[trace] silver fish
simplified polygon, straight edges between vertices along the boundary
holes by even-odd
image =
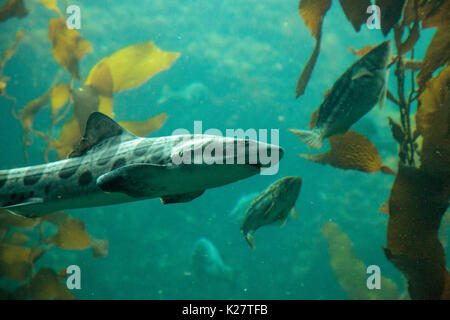
[[[295,207],[295,203],[298,197],[302,183],[302,178],[294,176],[289,176],[280,179],[273,183],[264,191],[257,196],[253,201],[246,213],[241,227],[241,231],[249,244],[253,248],[255,248],[254,241],[252,234],[260,227],[278,222],[282,225],[284,225],[288,217],[290,211],[295,218],[297,218],[297,213]]]
[[[318,109],[317,121],[312,131],[300,130],[290,130],[301,140],[314,148],[321,148],[324,139],[336,134],[343,134],[356,122],[367,113],[379,102],[380,106],[385,102],[388,71],[387,66],[390,59],[391,51],[391,43],[388,39],[377,46],[350,66],[339,78],[334,84]]]
[[[222,280],[233,283],[235,279],[235,272],[233,268],[225,264],[218,250],[211,241],[205,238],[201,238],[195,242],[193,251],[191,256],[191,260],[193,271],[193,275],[202,280]]]
[[[283,155],[283,150],[277,146],[251,140],[198,134],[194,135],[176,135],[154,138],[140,138],[127,131],[114,121],[102,113],[93,112],[87,122],[84,136],[80,143],[68,159],[40,165],[0,171],[0,207],[27,217],[37,217],[59,210],[100,206],[160,197],[163,203],[187,202],[201,195],[206,189],[225,185],[257,174],[262,167],[269,167],[279,161]],[[196,162],[196,153],[215,144],[223,145],[224,154],[221,162],[207,161],[212,159],[203,158]],[[270,163],[264,164],[258,158],[255,164],[249,155],[254,152],[278,153],[278,157],[271,157]],[[194,157],[194,163],[174,162],[177,155]],[[245,146],[245,150],[233,147],[238,143]],[[245,161],[238,162],[244,157]]]

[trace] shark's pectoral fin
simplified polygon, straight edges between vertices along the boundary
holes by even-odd
[[[375,75],[367,69],[368,68],[363,67],[359,69],[358,69],[352,77],[351,80],[355,80],[365,76],[373,77]]]
[[[13,208],[18,208],[20,207],[32,205],[39,204],[43,203],[45,201],[41,198],[32,197],[34,198],[29,198],[19,202],[9,205],[1,207],[1,208],[11,210],[13,210]]]
[[[164,174],[167,169],[163,166],[148,164],[132,164],[124,166],[102,175],[97,180],[97,186],[102,190],[106,192],[120,192],[136,198],[152,196],[151,195],[158,191],[158,186],[152,185],[152,177],[159,175]]]
[[[204,193],[205,189],[200,191],[193,192],[187,193],[174,195],[170,195],[161,197],[161,200],[163,204],[176,203],[188,202],[200,196]]]
[[[34,198],[29,198],[17,203],[1,207],[1,209],[4,209],[11,213],[15,215],[18,215],[30,218],[36,217],[34,215],[30,214],[24,214],[20,212],[21,208],[28,207],[34,205],[42,204],[45,201],[41,198],[33,197]]]

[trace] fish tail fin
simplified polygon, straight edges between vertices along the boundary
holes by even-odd
[[[306,143],[311,147],[316,149],[320,149],[322,147],[323,139],[322,132],[321,130],[313,129],[312,131],[304,130],[295,130],[294,134],[298,137],[297,138]]]
[[[296,220],[299,220],[299,218],[297,210],[295,205],[294,205],[290,212],[291,217]]]
[[[279,222],[280,227],[284,227],[288,219],[288,217],[287,215],[284,219]]]
[[[171,97],[173,92],[171,88],[167,85],[164,85],[163,90],[162,88],[162,93],[161,97],[157,100],[157,104],[162,104],[168,101]]]
[[[249,244],[252,249],[255,249],[254,239],[252,235],[249,233],[245,235],[246,240],[248,244]]]

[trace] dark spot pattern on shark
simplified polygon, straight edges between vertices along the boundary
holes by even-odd
[[[41,178],[43,174],[43,171],[38,171],[33,168],[29,168],[31,169],[28,169],[23,178],[24,185],[33,185],[37,183]]]
[[[117,159],[113,164],[113,165],[111,169],[112,170],[114,170],[123,166],[126,165],[126,159],[122,157],[122,158]]]
[[[101,154],[99,159],[98,159],[96,164],[99,166],[103,166],[107,165],[117,152],[118,152],[120,143],[117,139],[110,138],[110,140],[107,144],[103,145],[100,149],[104,149],[104,150]]]
[[[93,177],[90,171],[85,171],[79,176],[78,183],[81,186],[85,186],[89,184],[93,179]]]
[[[62,168],[60,170],[58,174],[59,177],[63,179],[67,179],[74,175],[78,170],[81,164],[81,162],[79,159],[75,164],[73,161],[67,162],[67,164]]]
[[[108,157],[104,156],[106,157],[101,156],[97,161],[97,163],[96,161],[97,166],[104,166],[108,164],[110,159],[112,158],[110,157]]]
[[[143,156],[146,154],[151,144],[149,144],[149,142],[145,140],[143,140],[138,143],[137,144],[133,152],[134,155],[138,157]]]
[[[156,153],[152,153],[149,159],[149,162],[153,163],[157,163],[162,159],[163,155],[163,153],[161,152],[154,152]]]
[[[8,206],[12,205],[17,204],[23,201],[27,198],[25,194],[23,193],[11,193],[9,197],[7,202],[2,205],[4,206]]]

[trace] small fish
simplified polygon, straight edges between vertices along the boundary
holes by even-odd
[[[199,279],[208,281],[209,280],[218,280],[233,283],[235,280],[235,272],[233,268],[225,264],[218,250],[211,241],[205,238],[201,238],[195,242],[191,257],[193,275]]]
[[[163,86],[162,95],[157,101],[158,104],[162,104],[167,102],[172,99],[177,100],[181,100],[189,104],[198,102],[200,100],[206,97],[208,92],[208,88],[204,84],[200,82],[193,82],[179,91],[174,91],[167,85]]]
[[[314,148],[320,149],[324,139],[336,134],[343,134],[356,122],[373,108],[378,101],[381,107],[385,100],[387,89],[388,64],[390,59],[391,51],[391,41],[387,40],[378,45],[365,55],[350,66],[339,78],[332,87],[324,99],[318,110],[317,121],[312,131],[300,130],[290,130],[301,140]]]
[[[294,218],[298,218],[297,212],[295,208],[295,203],[299,194],[302,182],[302,178],[294,176],[289,176],[280,179],[273,183],[264,191],[255,198],[248,209],[246,213],[241,227],[241,231],[244,235],[247,241],[252,248],[255,248],[252,234],[260,227],[278,222],[283,226],[287,219],[290,211]]]

